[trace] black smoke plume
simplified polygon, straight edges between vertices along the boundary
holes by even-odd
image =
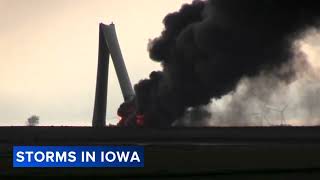
[[[297,76],[296,63],[306,67],[306,62],[292,62],[295,61],[304,61],[303,58],[294,58],[299,52],[295,42],[304,36],[309,29],[319,27],[320,7],[315,0],[226,0],[216,0],[202,1],[196,0],[189,4],[183,5],[179,11],[167,15],[163,21],[165,27],[160,37],[156,38],[149,43],[150,58],[161,63],[164,71],[152,72],[149,78],[141,81],[135,85],[137,114],[144,114],[145,126],[156,127],[168,127],[176,120],[182,117],[190,107],[195,108],[209,103],[211,99],[217,99],[234,91],[240,81],[244,78],[253,78],[265,73],[271,73],[279,82],[288,83],[292,82]]]

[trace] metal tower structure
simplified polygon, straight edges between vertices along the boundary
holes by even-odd
[[[107,95],[108,86],[109,56],[111,56],[113,62],[120,86],[124,100],[125,101],[129,100],[135,96],[126,68],[123,58],[115,29],[115,26],[112,22],[110,25],[106,25],[100,22],[99,29],[99,39],[98,62],[97,75],[96,86],[95,99],[93,116],[92,125],[94,127],[104,127],[106,124]]]

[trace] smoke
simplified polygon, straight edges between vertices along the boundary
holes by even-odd
[[[297,77],[295,81],[289,84],[278,81],[271,72],[262,74],[253,78],[245,78],[240,81],[236,89],[233,93],[226,95],[222,98],[217,100],[213,100],[208,106],[201,107],[204,114],[211,113],[210,116],[199,118],[194,118],[188,114],[194,114],[194,109],[189,109],[185,115],[174,124],[178,126],[259,126],[288,125],[306,125],[311,126],[320,124],[320,64],[319,60],[320,56],[320,33],[316,34],[310,33],[307,38],[300,42],[300,49],[307,55],[300,54],[300,56],[296,55],[296,58],[302,58],[311,63],[307,64],[295,64]],[[305,62],[300,60],[296,60],[292,62]]]
[[[209,120],[218,124],[247,125],[257,121],[252,118],[252,122],[248,117],[255,114],[261,116],[260,120],[266,117],[260,113],[251,110],[262,110],[257,106],[262,106],[266,112],[274,109],[269,107],[276,95],[281,93],[297,80],[312,69],[305,54],[301,49],[300,40],[306,36],[311,29],[319,27],[320,8],[318,8],[316,1],[307,0],[303,1],[295,0],[288,1],[268,0],[221,0],[199,1],[195,0],[192,4],[183,5],[179,11],[167,15],[163,21],[165,27],[160,37],[156,38],[149,43],[149,51],[151,59],[161,63],[164,71],[151,73],[149,78],[141,81],[135,85],[137,113],[145,115],[145,126],[158,127],[164,127],[171,126],[174,121],[183,122],[192,122],[196,119]],[[222,109],[214,104],[227,96],[231,99],[225,103]],[[297,104],[308,104],[309,100],[305,98]],[[283,109],[278,111],[282,119]],[[213,102],[210,107],[205,106]],[[211,111],[211,115],[206,114]]]

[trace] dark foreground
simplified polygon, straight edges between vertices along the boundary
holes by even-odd
[[[286,178],[291,179],[320,178],[320,127],[276,127],[212,128],[181,128],[159,129],[133,129],[111,128],[69,127],[0,127],[0,175],[78,175],[119,177],[128,178],[144,178],[149,179],[169,177],[175,179],[195,178],[236,179],[255,179]],[[143,145],[145,149],[145,168],[128,169],[124,168],[117,169],[99,168],[88,169],[84,168],[42,168],[34,169],[12,168],[12,149],[13,145]]]

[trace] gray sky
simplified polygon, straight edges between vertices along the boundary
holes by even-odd
[[[191,0],[163,0],[159,1],[143,0],[134,1],[129,0],[5,0],[0,0],[0,121],[0,125],[25,125],[26,119],[33,114],[40,115],[40,125],[91,125],[96,75],[98,44],[98,26],[99,22],[109,23],[113,21],[116,25],[119,41],[132,83],[136,83],[141,79],[147,77],[150,71],[160,69],[160,65],[149,60],[147,49],[148,40],[159,35],[163,29],[162,20],[165,15],[178,9],[185,2],[191,2]],[[122,97],[116,77],[112,66],[109,78],[108,119],[115,118],[118,106],[122,101]]]

